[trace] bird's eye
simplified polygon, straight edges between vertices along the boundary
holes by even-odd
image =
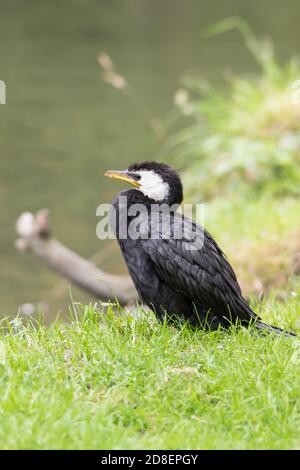
[[[139,181],[141,179],[141,175],[137,174],[139,173],[132,172],[128,172],[128,176],[136,181]]]

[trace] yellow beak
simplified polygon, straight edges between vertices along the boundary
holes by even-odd
[[[140,187],[140,184],[133,178],[130,175],[126,170],[124,171],[120,171],[110,170],[105,173],[104,176],[122,181],[126,182],[130,184],[135,187]]]

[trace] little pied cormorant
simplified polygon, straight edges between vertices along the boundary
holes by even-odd
[[[233,324],[247,325],[254,324],[257,329],[281,333],[282,329],[265,324],[253,311],[245,300],[233,269],[213,237],[199,225],[178,212],[169,212],[168,222],[171,228],[167,237],[164,232],[166,228],[164,221],[167,217],[164,209],[157,209],[159,215],[154,232],[156,236],[145,236],[145,231],[149,234],[149,224],[154,222],[149,217],[149,211],[145,217],[139,217],[140,236],[131,236],[128,229],[125,236],[120,236],[120,226],[125,222],[127,229],[136,214],[130,216],[130,207],[136,204],[141,205],[149,210],[153,207],[169,207],[182,204],[183,190],[181,180],[178,174],[167,164],[147,161],[131,164],[126,171],[107,171],[105,176],[130,183],[134,189],[122,191],[114,198],[112,207],[116,216],[113,228],[115,232],[130,274],[141,300],[153,311],[161,321],[166,318],[170,320],[179,318],[189,322],[193,325],[215,330],[221,327],[227,329]],[[199,249],[190,250],[188,246],[197,233],[204,242]],[[183,238],[179,239],[174,235],[178,226],[184,224]],[[123,204],[125,197],[127,202]]]

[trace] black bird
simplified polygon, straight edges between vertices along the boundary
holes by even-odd
[[[221,327],[227,329],[233,324],[245,325],[254,324],[257,329],[280,333],[284,330],[266,324],[256,315],[245,300],[233,269],[222,251],[211,235],[201,226],[175,210],[183,201],[183,190],[181,180],[178,174],[165,163],[147,162],[132,163],[126,171],[107,171],[105,176],[130,183],[134,188],[120,192],[114,199],[110,219],[131,276],[142,301],[155,312],[161,322],[166,318],[171,321],[178,318],[189,322],[193,325],[215,330]]]

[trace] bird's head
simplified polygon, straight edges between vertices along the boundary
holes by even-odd
[[[179,176],[169,165],[162,163],[145,161],[131,164],[125,171],[117,171],[111,170],[106,172],[105,176],[126,182],[132,185],[136,190],[141,192],[148,198],[158,203],[167,203],[168,205],[181,204],[183,197],[183,190],[181,180]]]

